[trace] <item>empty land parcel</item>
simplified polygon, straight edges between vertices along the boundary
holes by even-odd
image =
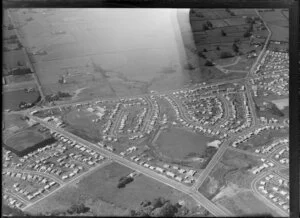
[[[174,203],[184,199],[187,208],[191,209],[197,207],[193,199],[186,196],[178,191],[171,188],[154,180],[138,174],[131,183],[127,184],[125,188],[118,189],[118,183],[120,178],[128,175],[133,172],[132,170],[116,163],[112,163],[90,174],[86,177],[77,182],[67,186],[51,196],[41,201],[27,210],[33,214],[57,211],[65,211],[70,208],[73,204],[78,204],[82,203],[91,208],[91,213],[94,215],[128,215],[129,210],[138,208],[142,201],[151,201],[155,198],[159,197],[163,197],[170,200]]]
[[[255,197],[251,189],[251,181],[255,180],[255,175],[249,170],[261,164],[261,162],[258,157],[248,155],[235,151],[226,151],[221,160],[215,167],[209,176],[204,182],[200,188],[199,191],[207,197],[218,204],[220,204],[225,207],[237,216],[243,216],[246,214],[253,214],[253,210],[257,215],[270,214],[277,217],[279,215],[269,208],[261,201]]]

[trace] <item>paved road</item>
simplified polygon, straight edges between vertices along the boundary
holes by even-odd
[[[215,216],[229,216],[232,214],[228,214],[219,208],[205,197],[201,194],[197,192],[197,193],[192,190],[187,186],[180,183],[163,175],[157,173],[149,169],[128,160],[119,156],[81,138],[54,126],[52,126],[40,119],[29,115],[28,116],[44,125],[45,126],[75,141],[80,144],[88,146],[101,153],[105,156],[110,158],[115,161],[125,166],[144,174],[147,176],[152,178],[174,188],[189,195],[195,199],[198,204],[202,205]]]

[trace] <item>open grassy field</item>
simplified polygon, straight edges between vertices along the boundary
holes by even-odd
[[[23,51],[24,50],[12,50],[14,51],[4,52],[3,53],[3,64],[9,69],[21,66],[26,66],[26,60],[25,55]]]
[[[23,75],[10,75],[5,77],[6,81],[6,82],[8,85],[18,83],[28,82],[31,81],[33,85],[34,83],[34,79],[32,74],[27,74]]]
[[[284,99],[273,100],[272,102],[278,107],[278,109],[282,110],[286,107],[289,106],[289,100],[288,98],[284,98]]]
[[[259,158],[237,152],[238,151],[226,151],[223,156],[221,160],[215,167],[208,178],[207,178],[199,189],[200,192],[210,199],[214,198],[218,194],[223,191],[221,190],[227,187],[229,183],[235,184],[238,188],[245,189],[249,189],[251,186],[251,181],[256,177],[252,173],[248,171],[250,169],[255,166],[256,166],[260,163]]]
[[[66,129],[74,134],[75,134],[87,140],[92,141],[98,142],[100,139],[101,134],[100,133],[101,128],[100,130],[99,124],[91,122],[93,121],[91,120],[98,118],[96,114],[93,114],[85,110],[79,111],[75,110],[70,112],[63,116],[63,121],[67,124]],[[103,125],[102,128],[104,128]]]
[[[18,91],[14,91],[6,92],[2,93],[3,99],[3,105],[4,109],[18,110],[19,108],[19,104],[23,101],[27,102],[28,103],[32,103],[37,101],[40,95],[38,91],[35,91],[27,93],[23,90],[16,90]]]
[[[27,148],[31,147],[45,139],[45,137],[43,134],[39,133],[34,130],[23,130],[25,131],[18,132],[15,134],[7,138],[4,143],[8,146],[18,151],[21,151]]]
[[[243,143],[239,144],[239,148],[243,150],[248,150],[253,151],[257,148],[259,148],[270,143],[277,138],[284,137],[288,136],[289,132],[289,130],[288,128],[284,128],[284,129],[275,130],[269,129],[271,130],[265,130],[260,133],[257,135],[252,136],[249,140]]]
[[[49,211],[58,210],[65,210],[75,203],[83,203],[91,208],[94,215],[102,216],[107,215],[122,215],[126,214],[126,210],[137,208],[142,201],[147,200],[152,200],[157,197],[162,197],[169,199],[173,202],[177,202],[179,200],[184,200],[189,208],[196,206],[193,200],[187,197],[181,193],[156,181],[141,175],[135,177],[133,182],[127,184],[125,188],[119,190],[117,187],[118,182],[121,177],[127,175],[133,171],[117,163],[113,163],[92,173],[75,184],[69,185],[56,193],[40,202],[28,210],[33,214]],[[118,209],[121,214],[111,213],[113,212],[110,208]],[[97,209],[98,205],[100,208]]]
[[[235,215],[238,216],[257,215],[255,216],[271,215],[275,217],[279,215],[273,210],[268,207],[261,201],[256,197],[254,195],[251,191],[244,191],[246,192],[241,192],[231,197],[224,197],[217,201],[217,202],[225,207]]]
[[[205,151],[208,142],[213,141],[213,138],[208,137],[203,135],[193,133],[183,129],[177,128],[172,128],[160,133],[160,134],[156,142],[159,148],[158,149],[164,154],[172,158],[179,159],[184,159],[191,153],[197,153],[201,154]]]
[[[8,130],[15,131],[19,129],[25,128],[29,126],[27,122],[21,119],[22,115],[16,114],[8,114],[4,116],[2,121],[4,124],[4,131]]]
[[[283,15],[281,11],[283,9],[275,9],[274,11],[262,12],[260,12],[260,13],[264,20],[266,22],[272,33],[271,40],[283,41],[287,41],[288,43],[289,33],[289,22],[287,18]]]

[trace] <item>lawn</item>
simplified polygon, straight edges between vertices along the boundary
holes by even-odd
[[[205,150],[208,142],[213,141],[213,138],[208,137],[203,135],[194,133],[183,129],[177,128],[166,129],[166,131],[161,132],[156,142],[158,146],[160,151],[171,158],[178,159],[183,159],[191,153],[200,153],[198,154],[204,153]]]
[[[241,192],[237,194],[232,197],[224,197],[217,201],[229,210],[235,215],[237,216],[241,216],[250,215],[250,216],[255,215],[260,216],[267,215],[271,215],[275,217],[279,215],[276,212],[271,209],[256,197],[255,197],[251,191],[247,191],[245,192]]]
[[[143,200],[152,200],[160,196],[175,202],[179,200],[185,200],[189,208],[193,207],[196,205],[193,200],[189,198],[180,192],[147,177],[140,175],[134,178],[134,181],[126,185],[126,187],[118,190],[117,185],[120,178],[127,175],[132,172],[132,170],[116,163],[113,163],[94,172],[81,180],[77,184],[69,185],[51,196],[40,202],[28,210],[34,214],[42,212],[57,210],[65,210],[75,203],[84,203],[93,208],[102,202],[109,207],[115,207],[124,212],[127,209],[134,209],[138,207]],[[96,213],[93,215],[112,215],[109,213],[104,213],[98,210],[98,214]]]
[[[41,134],[37,132],[30,130],[24,130],[26,131],[22,131],[15,134],[6,139],[5,144],[10,147],[18,151],[21,151],[33,146],[38,143],[44,140],[44,136]]]

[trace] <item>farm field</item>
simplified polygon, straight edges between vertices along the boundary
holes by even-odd
[[[178,29],[178,25],[175,21],[176,15],[175,10],[150,10],[144,9],[133,12],[119,9],[105,11],[101,9],[90,9],[80,10],[76,9],[44,10],[24,10],[14,10],[13,15],[18,23],[30,16],[33,20],[23,24],[20,30],[29,51],[45,51],[40,55],[31,55],[36,71],[46,95],[54,94],[58,91],[68,92],[73,96],[72,101],[79,101],[97,96],[101,97],[124,96],[143,93],[153,90],[167,90],[181,87],[188,81],[188,75],[183,75],[181,64],[184,52],[179,44],[178,37],[175,33]],[[66,84],[59,84],[58,81],[62,76],[66,76]],[[136,20],[134,16],[139,16],[144,19]],[[99,66],[102,70],[98,72],[95,66]],[[173,28],[165,28],[174,25],[175,32]],[[156,31],[161,33],[158,38]],[[105,22],[95,22],[101,19]]]
[[[42,135],[34,131],[24,131],[17,133],[7,139],[6,138],[5,144],[10,147],[14,148],[16,150],[21,151],[38,143],[42,141],[44,138]]]
[[[119,189],[117,187],[118,181],[122,176],[126,176],[132,172],[132,170],[116,163],[113,163],[90,174],[76,183],[69,185],[51,196],[47,198],[28,210],[30,213],[35,214],[48,212],[56,210],[64,211],[69,208],[72,204],[83,203],[91,208],[92,214],[100,216],[107,215],[124,215],[128,214],[128,210],[137,208],[143,200],[152,200],[158,197],[164,197],[165,199],[169,199],[173,202],[177,202],[179,200],[185,200],[187,206],[191,208],[196,206],[193,200],[185,196],[181,193],[171,188],[142,175],[137,175],[131,183],[127,184],[125,188]],[[114,208],[116,212],[114,212],[108,208]],[[101,208],[96,209],[99,205]],[[118,212],[122,214],[115,214]]]
[[[236,151],[226,151],[223,156],[221,160],[215,167],[199,189],[199,191],[209,199],[214,199],[218,195],[222,195],[227,192],[225,192],[226,188],[231,187],[231,183],[235,187],[234,189],[238,192],[241,190],[245,190],[250,189],[251,185],[251,181],[256,177],[249,171],[252,167],[254,167],[260,164],[259,158],[240,153]]]
[[[34,79],[32,74],[27,74],[23,75],[13,75],[5,76],[5,78],[7,85],[9,85],[17,83],[32,82],[33,85],[34,83]]]
[[[165,155],[175,159],[184,159],[191,153],[196,153],[200,154],[204,153],[208,142],[213,141],[213,138],[207,137],[203,135],[193,133],[183,129],[177,128],[172,128],[165,131],[161,132],[156,142],[157,145],[159,150],[160,151]]]
[[[39,99],[40,95],[38,91],[35,91],[27,93],[23,90],[19,90],[15,91],[5,92],[2,93],[3,99],[3,103],[4,109],[18,110],[21,102],[24,101],[28,103],[33,103],[37,101]]]
[[[225,207],[235,215],[238,216],[248,216],[246,215],[253,216],[251,215],[260,216],[265,216],[270,215],[276,217],[279,215],[274,211],[268,207],[261,201],[256,197],[254,195],[251,191],[243,191],[245,192],[241,192],[229,197],[223,197],[216,202],[220,204]],[[252,212],[255,211],[255,214]]]
[[[18,67],[22,66],[26,66],[26,58],[24,54],[23,50],[11,50],[13,51],[3,52],[3,62],[6,68],[9,69]]]
[[[280,41],[284,41],[288,42],[289,38],[289,22],[287,18],[283,15],[281,11],[283,9],[275,9],[274,11],[262,12],[260,13],[264,20],[267,24],[272,32],[271,40]]]
[[[192,9],[190,13],[190,17],[193,36],[197,50],[195,53],[199,56],[198,60],[194,60],[190,59],[190,64],[196,69],[191,73],[198,82],[213,82],[222,81],[226,79],[236,79],[245,77],[247,72],[251,67],[256,58],[247,59],[248,52],[255,50],[257,54],[261,50],[260,46],[256,47],[250,43],[249,37],[244,37],[244,34],[250,26],[246,21],[246,16],[251,17],[258,17],[254,9],[226,9],[220,10],[210,9]],[[254,25],[254,29],[253,34],[259,37],[254,39],[253,43],[263,43],[269,31],[260,28],[260,23],[256,22]],[[232,58],[225,58],[225,53],[229,56],[238,57],[242,57],[237,63],[227,67],[226,66],[232,63]],[[210,60],[213,64],[220,64],[225,65],[225,71],[223,72],[214,66],[209,65]],[[238,47],[238,53],[233,51],[233,46],[234,42]],[[226,73],[226,69],[233,72]],[[211,23],[210,27],[207,26]]]

